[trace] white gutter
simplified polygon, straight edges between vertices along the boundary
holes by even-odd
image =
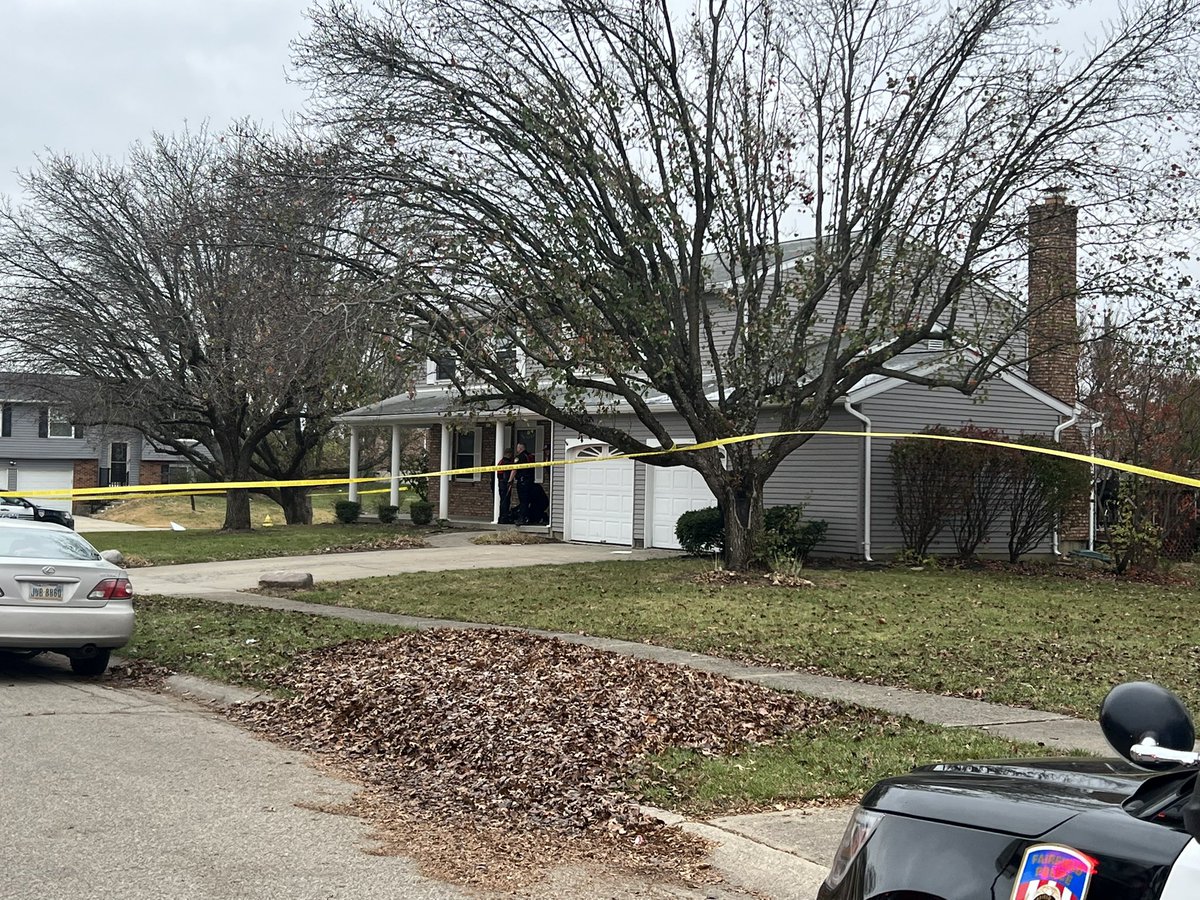
[[[871,507],[872,441],[872,424],[870,419],[864,414],[853,408],[850,398],[846,397],[843,401],[843,405],[847,413],[864,424],[864,428],[863,515],[863,552],[864,560],[868,562],[874,562],[871,555]]]
[[[1054,429],[1053,436],[1054,442],[1061,444],[1061,437],[1062,433],[1065,429],[1074,425],[1078,422],[1081,412],[1081,408],[1077,404],[1072,413],[1071,418],[1061,423]],[[1052,552],[1054,556],[1061,556],[1059,545],[1059,531],[1056,525],[1052,535]]]
[[[1093,461],[1091,465],[1091,487],[1089,501],[1089,518],[1088,551],[1095,551],[1097,502],[1096,489],[1096,465]],[[1095,434],[1103,426],[1102,422],[1097,421],[1090,424],[1089,445],[1089,455],[1095,455]]]

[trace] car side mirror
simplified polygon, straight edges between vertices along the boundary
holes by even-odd
[[[1101,704],[1100,725],[1107,741],[1121,756],[1141,767],[1154,770],[1164,770],[1177,767],[1179,762],[1167,760],[1153,762],[1135,759],[1131,752],[1132,747],[1148,739],[1158,746],[1173,751],[1192,751],[1195,744],[1195,730],[1190,715],[1181,700],[1172,692],[1152,682],[1131,682],[1115,686]]]

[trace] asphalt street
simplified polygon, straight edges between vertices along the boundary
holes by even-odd
[[[125,900],[314,898],[458,898],[465,893],[422,877],[405,859],[366,855],[370,845],[367,826],[357,819],[304,808],[343,801],[352,795],[354,786],[316,771],[299,755],[258,739],[202,708],[166,696],[76,679],[50,656],[25,663],[0,658],[0,806],[5,812],[0,828],[0,896],[6,900],[118,898]]]

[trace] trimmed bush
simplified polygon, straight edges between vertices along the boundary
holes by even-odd
[[[394,505],[380,504],[377,510],[379,522],[383,524],[391,524],[396,521],[400,507]]]
[[[675,533],[683,550],[693,555],[703,555],[719,551],[724,547],[724,525],[719,507],[708,507],[683,513],[676,522]]]
[[[802,563],[806,561],[813,548],[823,540],[828,528],[828,523],[822,520],[803,520],[803,506],[797,505],[784,505],[765,509],[761,558],[768,562],[781,558],[797,560]]]
[[[413,524],[421,526],[430,524],[433,519],[433,506],[428,500],[413,500],[409,508],[410,519]]]
[[[347,524],[352,524],[358,521],[361,514],[361,504],[355,501],[344,500],[335,502],[335,516],[340,523]]]

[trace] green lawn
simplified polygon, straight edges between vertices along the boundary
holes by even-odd
[[[148,661],[175,671],[253,687],[269,687],[269,674],[286,665],[299,652],[353,640],[382,638],[400,633],[403,629],[357,623],[345,620],[262,609],[222,605],[199,600],[146,596],[137,598],[135,635],[132,642],[118,652],[121,657]]]
[[[831,799],[854,800],[874,781],[938,759],[968,759],[1044,755],[1045,749],[1000,739],[974,730],[941,728],[844,705],[823,726],[792,735],[774,744],[749,746],[729,757],[680,752],[645,759],[632,787],[654,804],[685,812],[712,814]],[[363,639],[382,639],[402,630],[296,613],[224,605],[197,600],[147,596],[138,599],[135,639],[119,652],[122,657],[151,662],[175,671],[257,688],[274,688],[272,676],[303,651]]]
[[[1007,741],[974,729],[939,727],[900,717],[862,717],[828,722],[823,728],[810,729],[770,745],[755,745],[729,757],[678,751],[648,759],[636,786],[649,803],[660,807],[701,816],[771,808],[777,804],[800,806],[823,800],[856,799],[880,778],[906,773],[916,766],[947,760],[997,759],[1048,755],[1045,749],[1032,744]]]
[[[1200,685],[1195,678],[1200,657],[1200,590],[1098,579],[948,570],[806,571],[818,586],[812,589],[728,586],[696,583],[695,575],[711,569],[711,563],[672,559],[516,569],[443,572],[330,584],[298,595],[298,599],[394,612],[619,637],[827,673],[850,678],[1092,717],[1109,687],[1128,679],[1155,679],[1177,691],[1200,713]]]
[[[302,555],[339,550],[362,550],[385,549],[393,542],[421,545],[424,539],[401,525],[358,524],[346,525],[334,524],[257,528],[249,532],[223,532],[215,530],[159,531],[94,533],[83,535],[100,550],[117,549],[140,564],[166,565],[171,564]]]

